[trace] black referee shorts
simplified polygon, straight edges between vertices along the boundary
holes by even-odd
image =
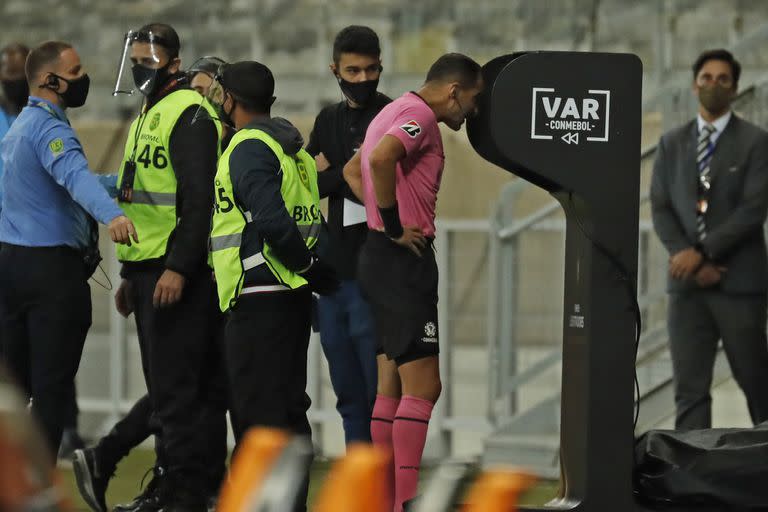
[[[364,294],[371,305],[375,321],[379,353],[385,353],[390,360],[394,360],[398,366],[411,361],[439,354],[439,341],[437,307],[438,299],[438,272],[432,240],[419,258],[407,249],[396,244],[380,231],[369,231],[367,239],[361,250],[358,266],[358,278]]]

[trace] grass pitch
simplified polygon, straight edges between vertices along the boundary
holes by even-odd
[[[147,470],[153,466],[154,460],[154,452],[150,450],[138,449],[132,451],[130,455],[120,463],[107,491],[107,502],[110,507],[129,501],[141,492],[140,483]],[[522,503],[534,505],[541,505],[556,495],[557,487],[557,482],[542,481],[523,498]],[[313,502],[324,482],[326,476],[333,462],[320,460],[314,463],[311,470],[309,497],[309,504]],[[70,467],[60,465],[60,470],[67,486],[75,511],[87,512],[89,509],[78,493],[73,472]],[[421,482],[426,482],[431,468],[424,468]],[[146,486],[152,475],[148,475],[145,481]]]

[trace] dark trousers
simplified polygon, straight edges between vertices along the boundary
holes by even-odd
[[[225,333],[226,359],[232,403],[235,414],[235,436],[238,441],[248,429],[255,426],[265,426],[283,429],[299,435],[311,436],[311,428],[306,414],[311,402],[305,392],[307,380],[307,354],[310,332],[311,310],[311,292],[305,288],[295,291],[258,294],[241,296],[229,316]],[[309,476],[299,496],[297,510],[305,510]]]
[[[370,442],[370,420],[377,389],[376,339],[373,318],[369,305],[362,296],[359,284],[353,280],[342,281],[338,291],[332,295],[321,297],[318,301],[318,316],[321,338],[321,344],[329,366],[331,380],[337,399],[336,407],[342,417],[346,444],[357,441]]]
[[[162,269],[134,270],[127,275],[131,287],[144,373],[152,410],[160,427],[162,453],[168,476],[197,492],[207,492],[212,473],[223,476],[226,454],[226,383],[224,379],[220,333],[222,316],[217,306],[215,285],[207,272],[187,279],[179,302],[168,307],[154,307],[153,294]]]
[[[768,302],[765,295],[743,295],[727,294],[713,289],[692,292],[669,294],[668,324],[674,375],[676,410],[676,428],[681,430],[711,428],[711,399],[710,390],[718,341],[722,339],[722,344],[734,377],[744,393],[752,421],[756,423],[768,420],[768,342],[766,334],[766,321]]]
[[[65,430],[72,430],[77,431],[78,427],[79,408],[77,402],[77,387],[75,382],[73,381],[68,400],[69,402],[68,413],[64,420],[63,426]]]
[[[116,423],[107,435],[100,439],[96,449],[107,467],[115,465],[123,458],[136,446],[153,434],[160,434],[160,427],[153,415],[149,394],[143,396],[135,403],[126,416]],[[162,465],[162,448],[157,446],[157,465]]]
[[[156,467],[166,467],[160,426],[155,415],[153,414],[149,394],[140,397],[126,415],[114,425],[108,434],[100,439],[96,447],[100,458],[105,467],[112,467],[129,454],[131,450],[147,439],[151,435],[155,435]],[[210,451],[206,460],[210,462],[209,471],[210,482],[208,491],[213,495],[217,492],[222,480],[224,471],[221,465],[220,443],[214,442],[209,444]],[[206,435],[212,439],[217,439],[220,434],[218,422],[210,423],[206,426],[213,429]]]
[[[71,417],[73,384],[79,365],[86,336],[91,323],[91,299],[85,266],[79,253],[69,247],[33,248],[4,244],[0,254],[0,307],[3,356],[10,370],[23,390],[33,401],[32,410],[41,427],[54,461],[60,444],[63,428]]]

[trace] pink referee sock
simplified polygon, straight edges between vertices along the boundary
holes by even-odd
[[[387,450],[390,460],[387,485],[388,511],[392,508],[394,502],[395,492],[395,482],[394,459],[392,431],[393,433],[393,423],[400,400],[382,395],[377,395],[372,413],[371,424],[371,437],[374,445],[382,447]]]
[[[392,432],[395,462],[395,503],[394,512],[402,512],[403,503],[416,496],[420,464],[426,439],[429,420],[434,406],[432,402],[408,395],[402,397],[396,414]]]

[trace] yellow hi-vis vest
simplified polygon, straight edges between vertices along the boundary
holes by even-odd
[[[286,155],[278,141],[260,129],[241,129],[234,136],[219,161],[215,182],[215,200],[210,245],[221,311],[226,311],[234,306],[242,289],[245,272],[260,265],[266,265],[274,278],[273,285],[267,287],[273,290],[298,288],[308,283],[302,276],[288,269],[277,259],[269,245],[265,241],[261,252],[249,254],[241,247],[242,235],[251,219],[251,214],[235,201],[229,166],[230,156],[237,145],[245,140],[254,139],[264,142],[276,155],[280,163],[282,176],[281,193],[287,210],[295,222],[308,248],[312,248],[317,241],[321,227],[316,165],[313,158],[302,148],[296,155]]]
[[[125,147],[123,163],[119,173],[117,187],[121,187],[126,163],[133,159],[136,166],[131,203],[118,200],[119,206],[135,225],[140,241],[129,245],[117,245],[117,256],[120,261],[140,261],[162,257],[166,254],[168,240],[177,223],[176,206],[177,181],[169,152],[171,134],[181,114],[189,107],[203,104],[216,126],[220,142],[222,128],[212,107],[196,91],[189,89],[180,89],[169,94],[139,116],[131,125]]]

